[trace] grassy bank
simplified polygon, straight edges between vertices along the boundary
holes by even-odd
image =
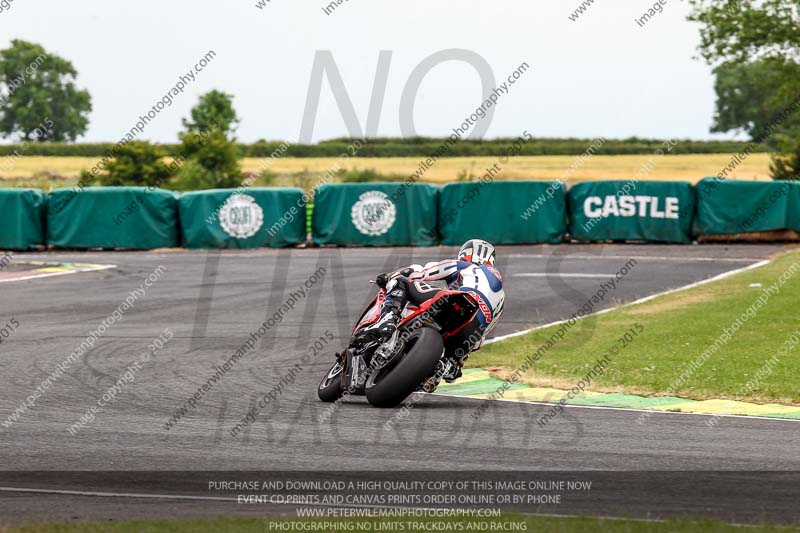
[[[582,533],[586,532],[619,533],[672,533],[679,532],[718,533],[741,532],[743,528],[709,520],[696,521],[682,520],[672,520],[664,522],[653,522],[584,518],[568,518],[517,516],[509,516],[501,519],[429,519],[417,519],[413,521],[402,519],[359,519],[360,529],[353,520],[332,519],[323,523],[319,522],[261,518],[228,518],[180,521],[143,521],[39,525],[16,528],[0,528],[0,533],[175,533],[203,531],[249,533],[260,533],[276,531],[325,531],[324,525],[335,524],[329,531],[380,531],[384,533],[393,533],[399,531],[518,531],[558,533]],[[776,533],[798,530],[793,528],[765,527],[754,526],[744,529],[749,533]],[[445,529],[425,529],[425,526],[450,526]],[[291,528],[301,523],[309,529]],[[321,529],[312,529],[316,525]],[[482,524],[490,527],[481,528]]]
[[[694,182],[703,177],[715,175],[730,162],[730,154],[689,154],[657,157],[646,155],[596,155],[583,161],[583,166],[573,169],[565,177],[569,183],[603,179],[630,179],[652,159],[653,170],[644,178],[655,180],[678,180]],[[45,189],[73,186],[81,170],[90,168],[97,162],[97,158],[75,157],[21,157],[0,169],[0,187],[33,187]],[[528,179],[559,179],[577,162],[576,156],[523,156],[510,159],[503,169],[499,179],[515,180]],[[266,168],[276,176],[270,183],[275,185],[310,186],[338,162],[337,158],[286,158],[271,160]],[[423,181],[444,183],[484,174],[484,169],[498,162],[497,157],[465,157],[439,160],[424,176]],[[418,169],[419,157],[400,157],[396,158],[361,158],[348,160],[344,166],[348,170],[373,169],[380,174],[398,179],[404,179]],[[753,154],[733,172],[733,177],[746,180],[769,180],[769,156],[765,154]],[[260,169],[264,159],[247,158],[242,161],[243,170],[253,172]]]
[[[620,392],[649,395],[671,391],[671,395],[692,399],[723,398],[800,405],[796,379],[800,372],[800,345],[782,353],[788,338],[796,331],[800,337],[800,324],[797,319],[797,304],[800,299],[800,252],[790,252],[776,258],[771,264],[721,280],[579,321],[523,374],[522,381],[532,385],[571,389],[615,345],[619,353],[612,354],[605,373],[595,378],[588,389],[600,392]],[[507,377],[522,364],[524,359],[546,345],[559,327],[555,326],[487,346],[469,359],[469,366],[500,369],[498,377]],[[638,323],[641,330],[625,347],[617,340]],[[760,306],[753,308],[766,288],[777,283],[780,288]],[[726,342],[724,335],[726,328],[734,332]],[[755,384],[743,392],[742,387],[747,383]],[[780,285],[781,276],[786,276],[785,284]],[[738,318],[742,324],[739,328],[734,325]]]

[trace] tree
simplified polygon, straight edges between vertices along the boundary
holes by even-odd
[[[702,23],[700,51],[704,58],[710,62],[734,60],[743,61],[752,61],[765,58],[781,58],[787,60],[800,60],[800,17],[797,0],[691,0],[693,7],[690,20]]]
[[[779,111],[790,106],[797,94],[790,94],[791,80],[800,79],[800,65],[778,59],[768,58],[744,63],[730,61],[720,64],[715,70],[716,78],[715,89],[717,96],[716,111],[711,132],[720,132],[740,129],[749,134],[751,138],[756,138],[774,122]],[[788,116],[782,120],[781,129],[792,129],[800,123],[798,117]],[[776,139],[768,139],[769,146],[776,148]]]
[[[146,141],[133,141],[121,145],[114,158],[106,166],[106,172],[98,177],[101,184],[107,186],[121,186],[125,185],[138,186],[159,186],[169,178],[171,173],[169,168],[162,160],[165,154],[158,148]]]
[[[45,51],[42,46],[22,40],[14,39],[10,48],[0,51],[0,85],[6,94],[0,101],[0,135],[7,137],[17,134],[25,141],[73,141],[87,130],[88,116],[92,108],[89,91],[78,89],[75,84],[77,72],[71,62]]]
[[[797,178],[800,171],[800,60],[800,2],[796,0],[691,0],[694,7],[689,19],[701,23],[701,54],[709,64],[716,65],[717,110],[713,131],[744,130],[755,140],[766,143],[778,152],[772,156],[772,176],[777,179]]]
[[[174,186],[181,190],[190,190],[220,188],[234,188],[240,185],[243,178],[239,163],[239,150],[234,140],[228,139],[222,131],[212,129],[199,133],[189,131],[180,135],[181,143],[179,150],[180,156],[185,162],[178,173]]]
[[[239,149],[234,138],[229,138],[228,134],[235,130],[238,120],[231,96],[216,90],[201,96],[199,102],[191,111],[191,120],[182,120],[187,130],[179,135],[180,140],[179,155],[184,163],[178,174],[173,186],[181,190],[239,187],[243,178],[239,164],[240,154]]]
[[[183,124],[187,131],[197,133],[217,129],[226,135],[233,133],[238,126],[239,120],[233,105],[232,96],[217,90],[213,90],[200,97],[200,101],[191,111],[191,120],[183,119]]]

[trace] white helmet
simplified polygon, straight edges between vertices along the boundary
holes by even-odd
[[[470,239],[459,249],[458,260],[463,261],[471,262],[479,265],[483,264],[494,265],[496,259],[494,246],[486,241],[478,239]]]

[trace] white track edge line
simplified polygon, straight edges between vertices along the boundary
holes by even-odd
[[[218,496],[202,496],[171,494],[137,493],[125,493],[98,491],[86,491],[62,489],[43,489],[19,487],[0,487],[0,492],[18,492],[96,497],[134,498],[157,499],[172,499],[189,500],[238,502],[238,498]],[[368,504],[357,504],[339,503],[335,504],[318,502],[294,502],[284,501],[282,502],[268,502],[272,505],[288,505],[298,507],[307,506],[337,508],[349,508],[360,509],[364,508],[379,509],[404,509],[428,511],[438,511],[446,508],[424,507],[414,507]],[[281,494],[269,494],[273,496],[286,496]]]
[[[136,498],[167,499],[194,500],[213,501],[227,501],[236,502],[237,498],[229,497],[197,496],[185,495],[165,495],[142,493],[123,493],[92,491],[83,491],[59,489],[44,489],[11,487],[0,487],[0,492],[16,492],[80,496],[101,497]]]
[[[167,499],[234,502],[239,503],[238,498],[217,496],[201,496],[170,494],[136,493],[124,493],[97,491],[85,491],[62,489],[44,489],[17,487],[0,487],[0,492],[14,492],[94,497],[133,498],[152,499]],[[448,508],[395,506],[374,504],[361,504],[310,502],[294,502],[285,501],[281,502],[269,502],[270,505],[286,505],[296,507],[308,506],[328,508],[342,508],[387,510],[404,509],[419,511],[442,511]],[[273,496],[287,496],[282,494],[266,494]]]
[[[726,278],[737,274],[764,266],[771,263],[771,260],[766,259],[752,264],[745,267],[728,271],[706,279],[683,286],[671,289],[641,298],[634,301],[615,306],[605,309],[580,317],[576,317],[576,320],[582,320],[592,316],[603,314],[614,310],[647,302],[653,299],[682,291]],[[570,319],[564,319],[524,330],[501,336],[489,339],[483,344],[487,345],[502,341],[538,330],[565,323]]]
[[[525,272],[513,274],[510,277],[533,277],[537,278],[548,277],[573,278],[600,278],[605,279],[612,278],[616,275],[614,274],[570,273],[545,273]]]
[[[648,260],[659,261],[695,261],[718,262],[750,262],[759,261],[761,258],[735,258],[713,257],[686,257],[664,256],[632,256],[610,255],[587,255],[557,254],[508,254],[503,257],[516,258],[537,258],[548,259],[552,258],[573,259],[634,259],[646,261]]]
[[[89,272],[100,271],[114,268],[118,265],[98,265],[100,266],[67,271],[62,272],[46,273],[10,279],[0,279],[0,283],[6,283],[29,280],[43,278]]]

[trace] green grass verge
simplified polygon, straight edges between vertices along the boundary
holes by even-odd
[[[800,329],[798,314],[800,302],[800,251],[781,255],[768,265],[694,288],[661,297],[639,305],[625,307],[580,321],[522,375],[521,380],[533,385],[571,388],[616,344],[620,352],[613,355],[604,374],[595,378],[587,390],[641,394],[666,393],[691,399],[727,398],[763,402],[773,401],[786,404],[800,404],[796,379],[800,372],[800,346],[781,354],[789,336]],[[558,327],[551,327],[487,346],[469,358],[469,366],[485,368],[501,367],[500,377],[506,377],[550,339]],[[725,344],[718,340],[729,327],[753,305],[767,287],[777,282],[791,268],[797,269],[774,296],[756,311],[754,317],[745,316],[744,324]],[[637,322],[644,330],[623,349],[617,339]],[[700,356],[716,343],[717,349],[707,357]],[[778,364],[767,364],[774,355]],[[751,287],[755,283],[763,284],[761,288]],[[748,383],[755,386],[741,390]]]
[[[695,521],[685,520],[672,520],[665,522],[652,522],[587,518],[566,518],[519,516],[506,516],[500,519],[458,519],[454,518],[416,519],[363,519],[355,520],[335,519],[323,521],[315,520],[294,520],[259,518],[228,518],[176,521],[143,521],[34,525],[15,528],[0,528],[0,533],[153,533],[214,532],[260,533],[271,532],[313,531],[334,533],[352,531],[380,531],[385,533],[423,531],[520,531],[558,533],[600,532],[617,533],[663,533],[686,532],[713,533],[742,532],[742,528],[710,520]],[[778,527],[747,527],[745,531],[755,533],[775,533],[798,530]],[[325,529],[327,523],[336,525]],[[314,529],[315,525],[323,529]]]

